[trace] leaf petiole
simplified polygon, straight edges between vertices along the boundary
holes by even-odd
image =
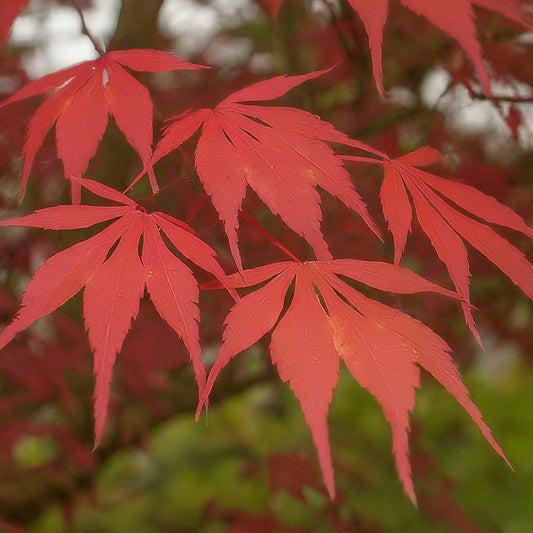
[[[252,217],[247,213],[241,210],[240,211],[240,215],[248,222],[252,225],[270,242],[284,253],[291,259],[297,262],[301,262],[301,260],[295,256],[292,252],[285,247],[278,241],[265,229]]]

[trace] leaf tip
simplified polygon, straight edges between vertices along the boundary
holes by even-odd
[[[103,431],[103,427],[100,427],[100,425],[97,420],[95,423],[95,432],[94,443],[91,452],[94,454],[99,447],[101,443]]]
[[[195,422],[198,422],[198,420],[203,410],[203,409],[205,405],[206,420],[207,422],[208,404],[208,398],[204,396],[202,396],[199,401],[196,411],[195,416]]]
[[[333,503],[335,501],[336,495],[335,485],[333,479],[330,480],[325,480],[326,488],[330,499]]]

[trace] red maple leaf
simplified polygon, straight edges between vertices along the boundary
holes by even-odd
[[[519,215],[493,198],[470,186],[441,178],[417,168],[434,163],[443,159],[438,151],[429,147],[425,147],[394,160],[375,161],[384,166],[384,178],[380,195],[384,215],[387,221],[395,243],[395,263],[398,264],[404,250],[412,219],[411,199],[421,227],[430,240],[438,256],[446,266],[458,292],[463,299],[463,309],[468,326],[481,344],[471,313],[469,290],[470,269],[464,239],[484,255],[507,275],[528,296],[533,299],[533,266],[528,262],[523,253],[485,224],[463,213],[459,209],[487,222],[513,229],[533,238],[533,231]]]
[[[23,148],[24,162],[21,191],[21,199],[24,195],[27,181],[34,158],[49,129],[56,123],[56,140],[58,157],[62,160],[66,177],[82,175],[95,152],[107,125],[108,113],[112,114],[118,127],[122,131],[130,145],[136,150],[149,174],[152,188],[155,193],[158,187],[150,162],[153,138],[152,123],[153,107],[148,90],[125,70],[124,66],[137,71],[157,72],[182,69],[192,70],[206,67],[189,63],[165,52],[149,49],[132,49],[120,51],[112,51],[98,59],[82,63],[45,76],[24,86],[0,104],[0,108],[11,103],[39,94],[55,91],[37,110],[29,123],[27,138]],[[72,203],[79,203],[81,191],[79,183],[72,181]]]
[[[334,389],[337,383],[340,357],[357,381],[379,400],[392,431],[393,450],[399,475],[407,494],[415,502],[415,497],[408,457],[409,414],[415,403],[415,390],[420,384],[418,365],[428,371],[451,393],[470,415],[494,449],[505,458],[468,394],[449,353],[450,348],[435,332],[417,320],[395,309],[368,298],[342,280],[342,276],[381,290],[404,294],[429,291],[457,298],[454,293],[430,282],[406,269],[386,263],[345,259],[328,261],[306,262],[287,261],[247,270],[231,277],[236,286],[249,286],[269,280],[264,286],[246,295],[233,306],[226,319],[222,345],[208,378],[199,409],[205,403],[217,376],[230,359],[253,344],[272,329],[270,354],[282,380],[288,382],[300,402],[305,418],[311,429],[325,483],[330,495],[334,496],[334,483],[328,435],[327,416]],[[287,291],[295,278],[295,288],[291,303],[281,318]]]
[[[304,503],[306,502],[304,487],[308,486],[319,492],[323,492],[323,488],[319,481],[318,472],[315,465],[307,458],[296,452],[284,454],[273,454],[268,459],[269,489],[272,496],[282,491],[286,491],[294,498]]]
[[[416,13],[424,17],[459,43],[471,61],[479,77],[485,91],[490,95],[490,82],[482,59],[481,48],[476,36],[473,5],[477,5],[496,12],[522,25],[531,31],[533,27],[530,15],[514,0],[448,0],[440,2],[432,2],[425,0],[401,0],[402,4]],[[389,0],[347,0],[360,17],[367,32],[372,59],[374,76],[379,92],[384,94],[381,58],[381,49],[383,34],[383,28],[387,18]]]
[[[8,38],[10,30],[15,19],[26,6],[30,0],[4,0],[0,9],[0,46],[4,45]]]
[[[145,286],[158,313],[180,336],[191,357],[197,382],[200,388],[205,384],[205,371],[200,355],[198,324],[200,316],[198,308],[198,285],[191,271],[162,240],[161,230],[180,254],[226,283],[224,273],[214,257],[215,252],[205,243],[193,234],[187,225],[161,212],[150,213],[126,196],[102,184],[86,179],[78,179],[79,183],[96,194],[124,205],[111,207],[80,205],[62,205],[39,210],[27,216],[0,222],[0,226],[25,226],[59,230],[81,228],[117,218],[114,222],[92,237],[54,255],[41,266],[30,281],[22,297],[22,306],[16,317],[0,334],[0,349],[12,340],[14,336],[37,320],[51,313],[85,287],[83,305],[85,323],[94,354],[95,392],[95,444],[100,442],[105,422],[113,365],[133,319],[137,316],[140,299],[143,295]],[[142,252],[139,257],[139,244],[142,236]],[[117,240],[117,247],[109,254]]]
[[[0,377],[2,384],[2,394],[0,398],[0,415],[4,423],[9,417],[16,416],[23,410],[31,412],[30,406],[47,402],[57,402],[65,413],[72,414],[75,409],[73,396],[64,379],[66,373],[74,370],[85,372],[86,368],[84,359],[85,347],[79,335],[81,329],[64,317],[58,316],[54,322],[54,329],[58,331],[63,343],[33,335],[25,337],[22,342],[12,344],[4,350],[0,359]],[[16,301],[9,314],[15,313],[17,306]],[[36,350],[42,357],[35,357]],[[3,310],[0,301],[0,314]],[[9,316],[6,311],[5,316]]]
[[[317,77],[327,71],[321,71],[299,76],[281,76],[253,84],[228,96],[212,110],[205,108],[179,115],[176,121],[166,128],[164,136],[155,149],[152,164],[188,140],[201,125],[203,129],[196,148],[195,162],[198,175],[224,225],[231,252],[240,271],[242,264],[237,243],[238,213],[248,185],[254,190],[264,203],[294,231],[305,238],[313,248],[317,258],[324,260],[332,259],[320,228],[321,217],[320,198],[316,186],[339,198],[345,205],[359,214],[377,236],[379,231],[367,211],[364,203],[352,184],[348,173],[342,166],[342,161],[324,141],[341,143],[384,157],[382,153],[351,139],[317,116],[295,108],[261,106],[241,103],[267,100],[279,97],[303,82]]]

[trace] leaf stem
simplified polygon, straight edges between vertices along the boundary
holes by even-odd
[[[291,259],[297,262],[301,262],[301,260],[279,242],[252,217],[247,213],[241,210],[240,211],[240,215],[248,222],[252,225],[270,242],[284,253]]]
[[[94,47],[100,56],[106,55],[106,52],[89,30],[86,24],[82,8],[78,0],[69,0],[78,13],[80,17],[82,25],[82,33],[86,35],[91,41]]]
[[[372,158],[360,156],[342,155],[341,153],[340,158],[347,161],[353,161],[364,162],[374,164],[382,164],[383,162],[384,161],[376,158]]]

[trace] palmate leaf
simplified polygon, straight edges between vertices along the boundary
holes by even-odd
[[[449,354],[450,348],[436,333],[422,323],[399,311],[368,298],[343,281],[340,275],[381,290],[405,294],[429,291],[456,298],[456,294],[432,283],[404,268],[384,263],[346,259],[306,262],[288,261],[248,270],[230,277],[236,287],[251,286],[269,280],[266,284],[236,302],[226,318],[222,345],[209,375],[199,408],[206,404],[216,378],[227,363],[237,354],[250,346],[272,329],[270,354],[282,380],[289,383],[300,403],[307,422],[311,429],[326,487],[333,498],[335,490],[328,435],[327,416],[333,392],[336,385],[340,358],[357,381],[378,399],[392,430],[393,451],[399,475],[408,496],[415,502],[415,496],[408,456],[409,414],[415,404],[415,390],[419,385],[419,367],[426,369],[451,393],[470,415],[494,449],[505,458],[469,395]],[[287,310],[281,317],[287,290],[295,280],[294,294]]]
[[[421,227],[428,237],[438,256],[445,265],[459,294],[464,301],[462,305],[467,325],[481,344],[471,313],[469,290],[470,269],[464,240],[477,249],[506,274],[529,297],[533,299],[533,266],[519,250],[485,224],[463,213],[459,209],[487,222],[512,229],[533,238],[533,231],[519,215],[493,198],[470,186],[440,178],[416,167],[431,164],[443,159],[439,151],[425,147],[394,160],[375,161],[384,166],[384,177],[380,195],[384,215],[394,239],[395,249],[395,263],[398,264],[403,253],[412,221],[411,200]]]
[[[39,107],[30,121],[26,141],[23,148],[25,158],[22,178],[21,197],[23,197],[33,160],[49,129],[56,123],[56,135],[57,153],[63,164],[65,176],[81,177],[95,153],[107,125],[108,114],[112,114],[118,127],[139,155],[144,166],[148,170],[153,191],[159,190],[150,162],[153,138],[152,125],[153,107],[148,90],[127,72],[123,66],[139,71],[156,72],[185,69],[190,70],[206,68],[182,60],[170,54],[161,51],[148,49],[132,49],[120,51],[112,51],[96,60],[85,62],[48,75],[27,84],[0,104],[0,108],[4,106],[35,95],[56,91]],[[72,181],[73,203],[79,203],[81,191],[79,183]]]
[[[22,297],[22,306],[15,318],[0,334],[0,349],[35,321],[51,313],[85,287],[83,303],[85,323],[89,331],[89,340],[94,353],[95,393],[95,445],[99,445],[105,424],[113,366],[133,319],[137,316],[139,305],[145,286],[157,311],[182,339],[191,357],[198,386],[201,390],[205,383],[205,371],[200,354],[198,323],[200,317],[198,307],[198,285],[189,268],[170,250],[161,237],[161,231],[182,255],[212,274],[234,294],[215,258],[215,252],[195,235],[187,225],[168,215],[157,212],[150,213],[127,197],[103,184],[85,179],[78,179],[78,183],[98,195],[124,205],[109,207],[78,205],[58,206],[40,210],[25,217],[0,222],[0,226],[18,226],[39,227],[56,230],[82,228],[113,219],[118,219],[94,236],[54,255],[41,266],[30,281]],[[142,237],[142,251],[139,257],[139,245]]]
[[[319,259],[332,259],[320,228],[321,218],[320,201],[317,186],[340,199],[345,205],[359,214],[374,233],[379,236],[379,230],[368,213],[365,205],[353,186],[341,160],[325,142],[336,142],[364,150],[380,157],[387,156],[364,144],[350,139],[331,125],[314,115],[295,108],[260,106],[242,102],[264,101],[279,97],[303,82],[316,78],[326,71],[321,71],[299,76],[281,76],[253,84],[228,96],[212,110],[201,109],[182,114],[166,128],[164,136],[155,149],[152,164],[182,144],[201,127],[202,131],[196,148],[195,162],[198,175],[224,225],[231,251],[238,268],[242,271],[242,263],[237,243],[238,213],[248,185],[252,188],[273,213],[278,215],[293,230],[306,239]]]

